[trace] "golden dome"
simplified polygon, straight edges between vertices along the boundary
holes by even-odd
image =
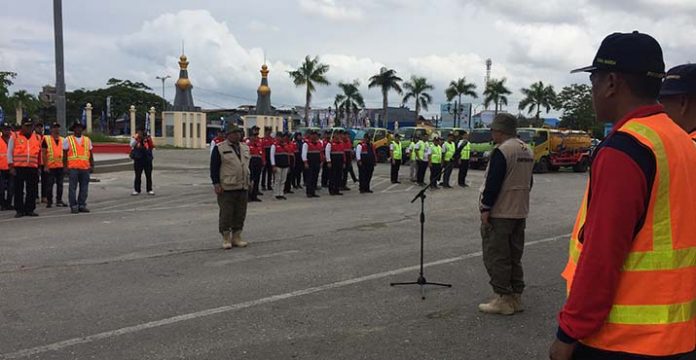
[[[266,95],[270,94],[271,91],[269,87],[265,85],[260,85],[257,91],[258,91],[258,93],[262,95]]]
[[[189,63],[186,56],[183,53],[180,57],[179,62],[178,62],[181,70],[186,70]]]
[[[180,89],[185,90],[191,87],[191,83],[189,79],[187,78],[179,78],[176,82],[176,87]]]

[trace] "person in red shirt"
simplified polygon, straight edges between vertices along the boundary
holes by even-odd
[[[276,142],[272,135],[272,127],[264,127],[264,134],[263,138],[261,138],[263,146],[264,152],[264,165],[261,176],[261,187],[263,190],[274,191],[272,186],[274,174],[273,174],[271,162],[270,155],[271,148]]]
[[[224,131],[220,130],[218,130],[216,137],[213,138],[210,144],[210,149],[211,155],[213,152],[216,145],[226,140],[226,137]]]
[[[304,163],[301,155],[304,142],[302,134],[300,132],[296,132],[294,136],[294,154],[295,158],[293,184],[292,182],[293,189],[303,189],[302,184],[304,168]],[[305,181],[306,184],[306,178]]]
[[[326,188],[329,186],[330,170],[328,167],[328,161],[330,160],[326,155],[326,149],[327,145],[331,142],[330,138],[330,134],[328,131],[324,131],[321,142],[323,146],[322,157],[323,159],[321,177],[321,186],[317,187],[317,190],[320,190],[322,188]]]
[[[325,156],[327,160],[327,167],[330,171],[329,182],[329,191],[330,195],[343,195],[340,190],[342,183],[344,167],[344,158],[343,143],[339,133],[335,133],[333,139],[329,142],[325,148]]]
[[[653,197],[666,196],[655,192],[657,166],[656,153],[627,131],[618,131],[628,123],[637,124],[637,120],[649,117],[664,119],[664,108],[657,101],[664,69],[662,51],[657,41],[648,35],[635,32],[630,34],[611,34],[603,41],[592,66],[574,71],[586,71],[590,73],[593,103],[597,119],[614,123],[613,130],[594,152],[588,188],[585,220],[577,235],[577,240],[583,246],[574,271],[567,299],[558,317],[557,337],[549,351],[551,360],[590,359],[671,359],[692,358],[688,354],[654,357],[647,357],[643,354],[611,351],[589,346],[582,342],[617,327],[608,317],[615,307],[614,301],[620,282],[624,279],[624,265],[638,234],[647,226],[652,226],[652,217],[647,213],[649,205],[653,203]],[[674,124],[660,123],[653,125],[667,129]],[[611,342],[617,346],[623,339],[616,338]],[[680,282],[668,286],[678,287],[685,285]],[[674,279],[688,280],[675,274]],[[636,296],[640,296],[646,291],[636,291]],[[654,284],[639,284],[648,288]],[[680,340],[694,342],[693,338]],[[660,331],[666,328],[662,327],[652,331]]]
[[[249,146],[251,158],[249,165],[251,180],[251,189],[249,195],[249,201],[254,202],[261,202],[258,196],[263,194],[259,190],[259,182],[260,184],[262,170],[265,164],[264,155],[264,149],[262,140],[259,137],[259,128],[256,126],[252,126],[250,136],[245,143]]]
[[[284,187],[284,194],[295,194],[292,190],[292,186],[295,180],[296,175],[295,170],[295,165],[297,148],[295,142],[290,139],[290,134],[286,132],[284,135],[287,139],[287,145],[289,160],[289,165],[288,172],[286,180]]]
[[[348,131],[342,130],[341,135],[343,143],[344,156],[345,165],[343,173],[342,185],[341,190],[346,191],[352,190],[347,186],[348,177],[349,173],[354,184],[358,181],[353,168],[354,150],[350,139],[350,135]]]
[[[146,190],[147,194],[152,196],[155,195],[153,188],[152,176],[153,166],[153,157],[154,143],[151,137],[144,128],[140,128],[136,132],[135,136],[131,140],[130,144],[131,148],[131,156],[134,162],[134,171],[135,175],[134,182],[134,191],[130,194],[135,197],[141,193],[141,184],[143,171],[145,172],[146,182]]]

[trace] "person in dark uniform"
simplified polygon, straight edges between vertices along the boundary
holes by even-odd
[[[327,163],[329,159],[325,155],[325,151],[327,146],[330,142],[330,135],[328,132],[324,132],[322,136],[322,144],[323,148],[322,155],[324,158],[322,166],[321,179],[321,186],[316,189],[320,190],[322,188],[327,188],[328,186],[330,175],[330,171]]]
[[[343,195],[340,191],[343,179],[344,161],[343,141],[342,141],[341,137],[336,134],[331,142],[326,145],[325,154],[327,167],[330,171],[329,186],[329,191],[330,195]]]
[[[46,170],[43,161],[43,157],[39,158],[40,179],[41,203],[43,204],[47,203],[47,194],[49,178],[50,174]],[[43,123],[39,121],[34,126],[34,132],[42,143],[44,142],[45,128]]]
[[[271,147],[275,142],[272,136],[272,131],[271,127],[264,127],[264,138],[263,136],[262,141],[264,152],[264,166],[262,170],[261,179],[261,186],[263,190],[272,191],[273,174],[271,165],[270,156],[270,151]]]
[[[15,217],[18,218],[25,216],[39,216],[35,212],[38,193],[39,171],[39,160],[41,152],[41,142],[37,134],[33,133],[33,124],[31,119],[28,118],[23,121],[21,129],[16,135],[10,138],[7,154],[10,174],[14,177],[14,206],[16,213]]]
[[[319,173],[322,163],[322,144],[318,139],[318,134],[314,131],[308,131],[308,137],[303,144],[301,156],[304,164],[304,173],[306,193],[308,198],[317,198],[320,196],[316,194],[316,189]]]
[[[0,143],[0,210],[14,210],[12,203],[14,192],[14,180],[9,171],[8,154],[8,149],[10,140],[13,135],[12,127],[7,123],[2,124]]]
[[[296,144],[294,140],[290,138],[290,133],[286,132],[283,135],[287,138],[286,143],[286,147],[288,151],[289,164],[286,181],[284,185],[284,194],[295,194],[292,190],[296,175],[295,172],[295,155],[297,151]]]
[[[370,189],[370,185],[376,161],[376,156],[373,144],[371,142],[371,138],[369,134],[365,134],[363,141],[356,147],[356,154],[359,170],[360,193],[373,193]]]
[[[302,158],[302,148],[304,143],[302,134],[300,132],[296,132],[294,136],[295,152],[294,174],[293,181],[292,185],[294,189],[302,189],[302,181],[304,169],[304,164]]]
[[[264,149],[262,140],[258,137],[259,133],[259,128],[255,125],[251,130],[250,138],[245,141],[250,150],[250,156],[251,156],[249,165],[251,177],[251,190],[249,194],[249,202],[262,202],[258,197],[261,194],[259,190],[259,182],[260,184],[262,170],[264,166]]]

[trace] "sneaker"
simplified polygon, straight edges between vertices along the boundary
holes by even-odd
[[[150,190],[152,191],[148,191],[147,194],[151,196],[154,196],[155,195],[154,191]]]
[[[279,200],[283,199],[283,196],[275,196],[276,199]]]
[[[84,207],[83,208],[79,208],[78,211],[82,213],[89,213],[91,212],[88,208]]]
[[[141,192],[133,191],[131,194],[131,196],[138,196],[140,193]]]
[[[19,212],[18,211],[14,217],[15,218],[20,218],[24,216],[24,214]]]
[[[37,213],[32,211],[33,212],[29,212],[24,215],[28,216],[33,217],[37,217],[40,215],[38,214]]]
[[[72,208],[71,211],[72,214],[79,214],[79,209],[75,208]]]
[[[514,294],[513,295],[513,307],[516,313],[517,312],[523,312],[524,310],[524,306],[521,297],[522,294],[518,293]]]
[[[56,207],[67,207],[67,204],[66,204],[61,201],[59,201],[58,203],[57,201]]]

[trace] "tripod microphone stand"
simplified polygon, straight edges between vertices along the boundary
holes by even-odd
[[[425,300],[425,286],[428,285],[446,287],[451,288],[451,284],[432,282],[428,282],[424,276],[424,232],[425,214],[424,205],[426,197],[426,191],[432,186],[433,182],[431,182],[416,195],[411,201],[413,204],[419,197],[421,201],[420,222],[420,265],[419,276],[417,280],[413,282],[398,282],[390,283],[390,286],[396,286],[419,285],[420,287],[422,300]],[[448,167],[453,165],[451,162]],[[440,170],[440,174],[443,170],[443,169]]]

